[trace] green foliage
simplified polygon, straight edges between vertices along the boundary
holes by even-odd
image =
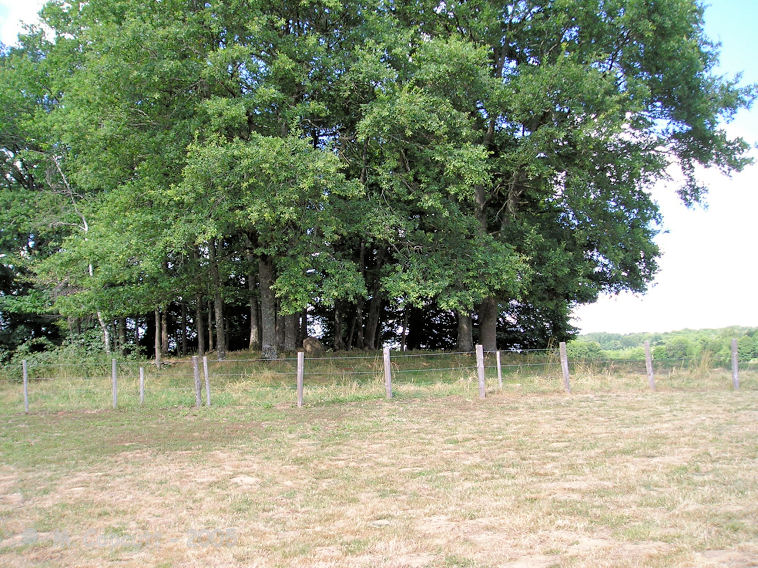
[[[109,376],[111,367],[111,356],[103,353],[101,331],[95,328],[71,336],[58,345],[43,337],[30,340],[19,346],[7,362],[10,367],[21,368],[22,361],[26,361],[29,371],[34,377],[53,378],[72,374],[80,377]],[[132,348],[118,355],[119,361],[135,361],[142,358],[142,354]],[[12,374],[14,380],[21,380],[21,373]]]
[[[583,361],[586,360],[601,359],[603,356],[603,352],[599,343],[594,341],[578,340],[567,343],[567,354],[570,359],[575,359]]]
[[[208,298],[218,299],[239,312],[259,295],[254,276],[257,260],[272,259],[279,317],[315,307],[338,319],[338,305],[350,306],[356,346],[379,314],[385,329],[398,328],[391,315],[408,306],[434,306],[445,311],[471,312],[486,300],[500,304],[500,339],[511,345],[541,346],[573,335],[569,320],[572,306],[594,301],[601,292],[644,291],[657,269],[659,212],[647,189],[673,166],[682,168],[686,181],[679,193],[687,204],[700,201],[704,191],[693,175],[697,165],[736,172],[749,161],[746,142],[726,136],[722,123],[752,103],[756,89],[714,74],[718,49],[703,33],[702,8],[695,0],[662,2],[545,0],[504,4],[490,1],[393,3],[321,0],[277,3],[235,0],[139,2],[135,0],[51,1],[42,11],[47,32],[30,30],[16,47],[0,54],[0,249],[7,274],[0,292],[3,332],[30,324],[8,346],[43,336],[58,340],[35,316],[96,316],[105,331],[114,318],[133,317],[191,301],[200,313]],[[683,341],[657,352],[662,357],[694,356],[705,347]],[[743,339],[740,357],[755,357],[755,342]]]
[[[629,334],[595,333],[585,334],[569,345],[575,345],[574,349],[581,349],[590,344],[598,346],[604,358],[644,360],[643,342],[650,341],[653,359],[665,362],[679,362],[690,363],[702,360],[706,360],[727,368],[731,363],[731,339],[738,339],[738,358],[740,362],[748,362],[758,358],[758,344],[756,340],[758,329],[753,328],[729,327],[720,329],[686,330],[662,333],[639,333]]]

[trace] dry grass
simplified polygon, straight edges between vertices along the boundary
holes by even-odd
[[[524,394],[516,388],[490,392],[486,401],[475,399],[476,387],[461,379],[458,386],[472,396],[446,396],[442,386],[438,397],[405,398],[389,402],[370,400],[295,408],[290,401],[261,406],[156,409],[3,415],[0,443],[0,564],[6,566],[496,566],[752,566],[758,564],[758,391],[740,391],[573,394]]]
[[[208,360],[213,406],[249,406],[267,408],[295,401],[296,363],[293,357],[271,362],[256,361],[255,354],[234,352],[226,362]],[[31,411],[104,410],[112,406],[110,367],[99,363],[90,365],[39,366],[30,368],[29,398]],[[358,353],[305,360],[305,400],[315,405],[381,399],[384,395],[382,354]],[[392,354],[393,389],[399,397],[477,396],[476,362],[473,354],[425,353]],[[513,393],[557,393],[563,390],[559,359],[556,352],[516,353],[504,352],[502,358],[503,391]],[[648,384],[644,362],[625,361],[605,362],[577,362],[571,362],[571,386],[574,393],[624,392],[646,392]],[[145,408],[191,407],[195,402],[193,369],[191,360],[169,360],[161,370],[145,362]],[[656,383],[659,391],[726,391],[731,389],[730,371],[716,368],[701,363],[666,367],[656,362]],[[19,368],[6,367],[0,370],[0,414],[16,412],[24,407]],[[138,362],[121,362],[118,371],[118,407],[137,409],[140,405],[138,395]],[[747,368],[741,371],[741,390],[758,390],[758,369]],[[495,355],[489,352],[485,361],[488,386],[498,387]]]

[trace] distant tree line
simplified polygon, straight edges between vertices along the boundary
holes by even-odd
[[[318,333],[333,350],[374,349],[389,341],[410,348],[453,348],[540,347],[576,334],[569,321],[573,306],[594,301],[601,292],[644,291],[656,271],[659,212],[647,189],[675,167],[682,171],[681,198],[696,204],[705,192],[694,176],[699,165],[735,172],[747,164],[747,143],[727,136],[720,125],[753,101],[755,89],[714,74],[718,49],[703,33],[703,7],[694,0],[660,2],[581,0],[450,1],[80,0],[54,0],[43,7],[41,27],[28,27],[16,47],[1,49],[0,68],[0,343],[7,354],[23,344],[40,350],[67,340],[90,344],[94,329],[101,350],[155,354],[260,349],[267,358],[295,349],[308,333]]]
[[[743,362],[758,361],[758,328],[734,327],[717,329],[684,330],[662,333],[634,333],[630,334],[598,333],[583,334],[570,343],[568,347],[570,354],[575,358],[588,360],[599,359],[629,359],[644,360],[644,341],[650,341],[653,359],[664,362],[699,361],[706,358],[719,365],[729,365],[731,358],[731,340],[738,339],[738,361]]]

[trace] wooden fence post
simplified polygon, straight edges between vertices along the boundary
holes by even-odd
[[[480,400],[486,398],[485,372],[484,363],[484,359],[483,346],[477,343],[476,348],[477,369],[478,373],[479,393]]]
[[[141,406],[144,402],[144,369],[143,367],[139,367],[139,397],[140,404]]]
[[[304,369],[304,357],[305,353],[300,350],[297,354],[297,403],[298,407],[303,407]]]
[[[117,407],[118,390],[117,385],[117,360],[112,358],[112,398],[113,408],[116,409]]]
[[[203,356],[203,371],[205,384],[206,394],[206,402],[207,406],[211,406],[211,397],[209,377],[208,366],[208,360],[207,356]]]
[[[567,351],[565,342],[560,342],[559,346],[561,365],[563,377],[564,388],[566,392],[571,393],[570,382],[570,375],[569,371]]]
[[[500,350],[496,350],[496,360],[498,380],[499,387],[502,391],[503,384],[502,379],[501,354]]]
[[[650,389],[653,391],[656,391],[656,387],[655,382],[653,365],[650,344],[649,340],[644,342],[645,355],[646,367]]]
[[[738,359],[738,344],[737,339],[732,339],[731,346],[732,377],[733,384],[733,388],[738,391],[739,388],[739,382]]]
[[[23,381],[23,385],[24,403],[25,413],[29,413],[28,390],[28,374],[27,361],[23,359],[22,363]]]
[[[390,347],[385,347],[383,351],[383,355],[384,371],[385,382],[386,398],[391,399],[393,395],[392,390],[391,362],[390,355]]]
[[[196,407],[200,407],[202,403],[201,392],[201,384],[199,370],[198,357],[193,355],[192,360],[194,381],[195,387],[196,403]]]

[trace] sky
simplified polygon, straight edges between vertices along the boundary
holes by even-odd
[[[701,178],[708,187],[707,207],[687,208],[678,201],[675,182],[660,183],[651,190],[660,205],[663,216],[663,231],[656,239],[663,253],[659,261],[660,271],[645,295],[626,294],[602,297],[594,304],[575,309],[573,323],[584,333],[602,331],[620,333],[723,327],[735,325],[758,327],[758,165],[752,165],[728,178],[715,171],[702,171]],[[712,0],[705,13],[706,34],[721,44],[719,73],[731,77],[741,72],[745,83],[758,83],[758,35],[754,30],[758,17],[758,0]],[[22,21],[33,22],[43,2],[39,0],[0,0],[0,41],[6,45],[14,43]],[[727,127],[728,133],[744,137],[753,147],[752,154],[758,163],[758,103],[753,110],[740,112]]]
[[[6,45],[14,44],[21,27],[21,22],[27,22],[34,23],[37,19],[37,13],[44,3],[42,0],[0,0],[0,42]]]
[[[715,171],[705,171],[700,176],[709,189],[706,208],[688,209],[677,199],[675,183],[660,183],[652,191],[661,208],[664,231],[656,239],[663,253],[659,261],[660,270],[653,284],[644,295],[624,294],[602,297],[594,304],[575,309],[573,322],[583,333],[600,332],[628,333],[650,331],[659,332],[683,329],[717,328],[735,325],[758,327],[758,165],[752,165],[728,178]],[[731,77],[741,72],[745,84],[758,83],[758,35],[754,29],[758,18],[758,0],[713,0],[705,12],[705,30],[710,38],[721,43],[719,73]],[[726,128],[730,134],[741,136],[753,146],[752,156],[758,161],[758,103],[749,111],[741,111]]]

